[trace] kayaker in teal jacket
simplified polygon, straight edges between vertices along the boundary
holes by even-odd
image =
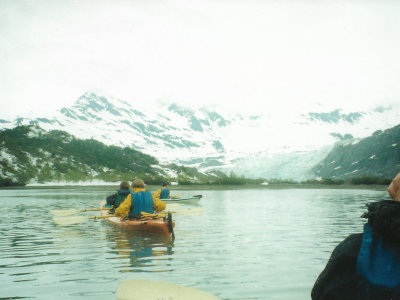
[[[106,202],[107,206],[111,207],[111,206],[115,209],[119,207],[120,205],[125,199],[132,191],[130,188],[130,184],[128,182],[124,181],[120,183],[120,189],[114,194],[109,196],[106,198]]]
[[[154,193],[154,196],[160,199],[168,199],[170,196],[170,191],[166,182],[163,182],[162,184],[162,188],[158,190]]]

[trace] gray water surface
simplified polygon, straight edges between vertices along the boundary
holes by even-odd
[[[204,213],[200,215],[175,214],[175,240],[173,244],[164,238],[130,233],[113,226],[102,220],[92,220],[69,226],[60,226],[54,223],[51,210],[97,208],[101,200],[110,194],[110,189],[76,188],[0,190],[0,198],[2,217],[0,221],[0,299],[115,299],[115,293],[119,283],[126,279],[142,279],[164,281],[204,290],[224,299],[310,299],[310,292],[317,276],[323,269],[334,247],[350,233],[360,232],[365,221],[359,217],[365,210],[366,203],[387,198],[386,192],[369,190],[289,189],[274,190],[266,189],[236,190],[184,191],[180,192],[181,197],[199,194],[204,196],[197,205],[181,205],[177,210],[204,208]],[[77,214],[83,216],[97,215],[97,211]]]

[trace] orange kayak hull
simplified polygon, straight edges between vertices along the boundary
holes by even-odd
[[[166,236],[170,236],[171,234],[168,227],[168,221],[163,218],[146,218],[138,220],[126,220],[119,217],[112,217],[104,219],[108,222],[126,229],[125,230],[142,232],[154,234]],[[101,211],[101,215],[105,216],[110,213],[107,211]],[[172,226],[174,229],[175,223],[172,221]]]
[[[124,220],[120,218],[107,218],[106,221],[124,228],[131,231],[136,231],[149,233],[161,235],[166,236],[170,236],[172,232],[169,232],[168,226],[168,222],[161,218],[144,220]],[[175,222],[172,222],[172,226],[175,227]]]

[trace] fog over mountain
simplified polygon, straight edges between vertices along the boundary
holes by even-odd
[[[269,111],[261,111],[256,115],[237,114],[233,115],[222,111],[215,111],[204,108],[196,110],[174,104],[161,104],[157,107],[149,108],[144,103],[130,104],[126,101],[113,97],[101,95],[93,92],[87,92],[78,99],[73,106],[60,109],[51,117],[42,117],[18,118],[14,120],[0,120],[0,128],[12,128],[18,125],[37,124],[45,130],[57,129],[65,131],[79,138],[98,140],[108,145],[128,146],[155,157],[162,163],[176,163],[197,168],[201,170],[219,169],[228,172],[233,171],[237,174],[249,177],[304,179],[317,176],[312,168],[326,157],[335,144],[343,140],[367,138],[377,130],[384,130],[397,125],[400,115],[396,107],[378,107],[372,110],[362,111],[345,111],[339,108],[325,111],[316,105],[313,111],[286,112],[273,110]]]

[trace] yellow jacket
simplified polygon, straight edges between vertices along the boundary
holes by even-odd
[[[161,189],[157,190],[155,193],[154,191],[153,197],[160,198],[161,193]]]
[[[130,193],[115,211],[115,216],[125,217],[128,215],[131,209],[132,201],[132,196]],[[154,211],[158,212],[163,211],[166,207],[166,203],[162,201],[154,195],[153,196],[153,207]],[[146,190],[143,188],[134,188],[133,191],[135,193],[140,192]]]

